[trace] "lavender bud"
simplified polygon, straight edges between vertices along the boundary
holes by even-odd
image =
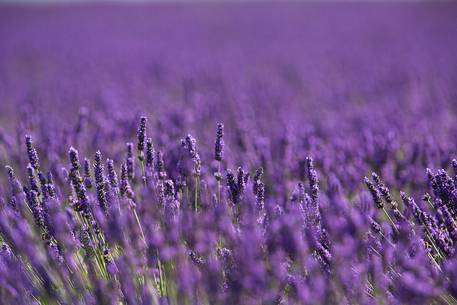
[[[419,224],[424,225],[426,225],[428,215],[416,204],[413,198],[409,197],[407,200],[409,206],[411,210],[413,215]]]
[[[6,169],[8,174],[8,177],[11,189],[12,195],[15,196],[22,193],[23,191],[22,186],[18,179],[15,176],[13,168],[9,166],[5,166]]]
[[[316,170],[315,169],[313,164],[313,160],[311,157],[307,157],[306,160],[308,170],[308,174],[309,184],[311,191],[311,197],[314,203],[315,201],[316,203],[319,193],[319,182]]]
[[[215,160],[220,161],[222,161],[224,144],[223,138],[224,132],[224,126],[222,123],[218,123],[217,126],[216,138],[215,145]]]
[[[257,192],[256,197],[257,201],[257,205],[259,209],[263,209],[265,197],[265,188],[264,183],[260,182],[257,187]]]
[[[44,199],[48,198],[48,194],[47,183],[46,178],[42,172],[38,172],[38,176],[40,183],[40,189]]]
[[[35,175],[35,171],[32,165],[30,163],[27,167],[27,170],[29,182],[30,188],[36,192],[39,193],[39,190]]]
[[[237,174],[237,186],[240,194],[242,194],[244,192],[245,188],[245,178],[246,176],[244,171],[242,167],[238,167]]]
[[[426,170],[427,177],[434,192],[435,194],[437,191],[437,181],[434,174],[433,173],[428,167]]]
[[[373,180],[378,187],[381,183],[382,183],[380,178],[379,175],[378,175],[374,172],[373,171],[372,176]]]
[[[126,143],[127,151],[127,158],[133,158],[133,143],[129,142]]]
[[[128,169],[126,164],[124,162],[121,167],[121,171],[120,188],[120,193],[123,198],[124,196],[130,199],[133,199],[134,195],[133,191],[129,183],[128,176]]]
[[[200,176],[201,170],[201,160],[196,148],[196,140],[189,133],[185,139],[186,140],[182,140],[182,145],[188,152],[188,153],[192,160],[194,165],[193,174],[198,177]]]
[[[135,177],[134,172],[134,159],[132,158],[127,158],[126,162],[127,168],[128,179],[131,181],[133,181]]]
[[[89,203],[86,193],[86,189],[83,183],[82,184],[82,179],[79,172],[80,166],[77,150],[71,147],[69,151],[69,157],[72,167],[70,170],[69,177],[72,184],[78,200],[77,200],[75,208],[76,210],[84,213],[84,216],[89,216],[90,212]]]
[[[382,209],[384,205],[381,197],[380,194],[372,182],[366,177],[364,177],[364,181],[367,187],[370,192],[375,203],[377,208],[380,209]]]
[[[37,152],[33,145],[32,139],[30,135],[26,135],[25,138],[26,147],[27,151],[27,156],[28,154],[29,161],[33,168],[37,170],[39,167],[39,161]]]
[[[116,172],[114,168],[114,163],[112,159],[107,159],[107,161],[108,179],[112,188],[115,189],[117,189],[119,184]]]
[[[305,194],[306,196],[305,188],[302,182],[299,182],[296,187],[293,193],[292,192],[291,200],[292,202],[301,203],[303,204],[305,201]]]
[[[372,174],[373,180],[375,183],[378,190],[387,203],[389,204],[394,211],[394,213],[401,214],[398,210],[398,204],[392,198],[389,188],[385,185],[377,174],[373,172]]]
[[[122,195],[123,197],[127,190],[128,182],[127,166],[124,162],[121,166],[121,172],[120,185],[120,189],[121,197]]]
[[[165,179],[166,175],[164,166],[163,155],[161,151],[158,151],[157,154],[157,170],[159,177],[161,180]]]
[[[89,160],[85,158],[84,161],[83,170],[84,168],[84,183],[86,188],[88,189],[92,188],[92,182],[90,174],[90,162]]]
[[[146,142],[146,166],[152,170],[154,165],[154,149],[153,145],[152,140],[151,138],[148,138]]]
[[[47,175],[47,191],[49,195],[49,197],[55,198],[56,197],[56,193],[54,185],[53,176],[51,172],[47,172],[46,177]]]
[[[69,152],[69,156],[70,162],[72,166],[73,169],[78,170],[79,170],[81,166],[80,165],[79,161],[78,152],[74,147],[70,147]]]
[[[239,203],[240,195],[238,188],[237,182],[235,181],[235,177],[231,170],[229,169],[228,168],[226,176],[227,178],[227,185],[232,201],[234,204],[238,204]]]
[[[381,231],[381,227],[375,220],[371,220],[370,227],[371,229],[374,233],[379,234]]]
[[[257,169],[255,175],[254,174],[253,185],[253,192],[257,197],[258,187],[261,182],[261,180],[263,173],[263,168],[261,167]]]
[[[38,194],[36,191],[32,190],[27,190],[25,187],[24,190],[26,192],[27,196],[27,202],[32,213],[32,215],[37,226],[42,227],[44,226],[44,221],[42,216],[41,205],[38,198]]]
[[[442,220],[442,221],[447,229],[451,238],[455,241],[457,241],[457,222],[455,221],[446,205],[442,205],[438,210],[438,214],[439,214]]]
[[[95,155],[94,172],[96,188],[97,192],[97,196],[99,204],[103,211],[107,212],[107,203],[105,189],[105,179],[103,171],[104,170],[103,165],[101,160],[102,156],[100,151],[97,151]]]
[[[93,249],[91,239],[90,234],[87,229],[85,229],[79,231],[79,240],[81,243],[85,251],[85,255],[88,257],[93,257],[95,253],[95,250]]]
[[[130,181],[133,181],[134,179],[134,169],[135,163],[134,165],[133,150],[133,143],[130,143],[130,142],[126,144],[127,148],[127,156],[126,161],[128,177]]]
[[[144,116],[143,115],[140,119],[140,123],[137,131],[138,143],[137,142],[138,156],[140,161],[143,161],[144,157],[145,142],[146,132],[146,126],[147,118]]]
[[[165,180],[164,185],[164,189],[165,187],[164,193],[165,197],[172,198],[174,198],[175,194],[173,181],[171,180]]]

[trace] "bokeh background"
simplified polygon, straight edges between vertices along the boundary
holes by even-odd
[[[148,3],[138,4],[116,3],[92,3],[61,5],[52,4],[42,5],[6,4],[0,6],[0,118],[16,121],[21,105],[40,99],[38,111],[45,111],[51,116],[77,112],[82,103],[94,110],[106,107],[115,109],[146,110],[159,114],[174,106],[189,107],[199,99],[208,104],[198,119],[224,119],[226,115],[234,116],[237,109],[229,109],[228,100],[259,100],[262,105],[274,106],[279,115],[296,107],[304,113],[329,110],[325,105],[348,107],[354,104],[367,104],[379,99],[406,100],[414,92],[426,90],[419,98],[428,99],[430,94],[435,95],[426,110],[432,112],[441,96],[455,96],[457,73],[456,65],[457,7],[456,3],[262,3]],[[430,90],[438,84],[439,92]],[[289,107],[282,108],[285,99]]]
[[[367,3],[247,2],[141,3],[92,3],[71,4],[5,4],[0,6],[0,131],[4,144],[18,143],[17,159],[21,157],[23,132],[28,131],[44,146],[43,138],[50,138],[50,142],[62,142],[57,149],[64,155],[71,144],[89,152],[101,147],[109,147],[120,156],[125,141],[134,135],[140,114],[148,115],[152,139],[167,152],[187,133],[192,133],[203,147],[213,147],[215,123],[223,121],[226,126],[227,158],[235,164],[247,162],[242,154],[229,154],[230,147],[252,152],[250,162],[257,165],[262,159],[259,149],[275,150],[285,143],[295,143],[298,149],[292,149],[293,158],[300,159],[306,154],[321,158],[325,145],[332,151],[325,158],[341,153],[340,142],[350,151],[367,143],[366,134],[378,135],[382,144],[394,140],[402,144],[431,142],[445,147],[423,162],[432,167],[444,166],[455,148],[453,138],[456,133],[457,95],[457,6],[455,2]],[[89,127],[79,142],[67,136],[78,124],[82,113],[89,113]],[[282,168],[283,153],[279,150],[269,157],[276,167]],[[353,182],[361,181],[366,169],[353,169]],[[383,169],[377,153],[369,152],[377,170]],[[6,163],[12,158],[11,151],[0,153],[1,163]],[[416,180],[424,182],[423,164]],[[392,170],[386,166],[384,175],[393,175]],[[308,131],[316,140],[306,140]],[[206,149],[207,158],[211,158],[212,149]],[[374,148],[384,151],[381,145]]]

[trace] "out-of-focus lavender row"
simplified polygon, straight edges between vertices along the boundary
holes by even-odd
[[[0,6],[0,166],[6,168],[0,178],[0,239],[3,245],[0,260],[0,299],[10,304],[320,304],[457,304],[455,244],[457,240],[456,142],[457,134],[457,48],[456,5],[452,3],[382,4],[227,4],[178,4],[38,7]]]
[[[284,163],[311,154],[328,166],[335,164],[356,182],[369,170],[363,163],[368,160],[383,169],[378,159],[388,159],[382,146],[401,147],[407,153],[433,146],[418,171],[422,173],[425,166],[440,167],[447,163],[455,146],[456,51],[454,17],[456,6],[451,3],[435,4],[376,4],[372,5],[308,4],[288,4],[160,5],[124,7],[85,6],[24,8],[6,7],[1,8],[0,76],[1,126],[6,134],[1,141],[18,148],[17,137],[22,138],[25,130],[37,136],[43,146],[62,154],[72,145],[93,151],[97,148],[110,150],[116,157],[134,128],[132,124],[139,113],[148,114],[154,127],[152,137],[166,151],[184,134],[192,132],[205,147],[212,143],[211,127],[222,120],[230,131],[228,136],[235,154],[227,154],[233,164],[259,164],[261,156],[259,149],[267,150],[276,169],[269,171],[279,174]],[[67,136],[77,123],[79,109],[82,105],[88,109],[88,126],[76,140]],[[19,150],[10,150],[7,155],[3,148],[0,152],[0,163],[12,158],[20,158]],[[422,182],[422,174],[409,173],[416,168],[409,165],[401,176]],[[361,155],[353,169],[354,161],[342,168],[346,153]],[[292,147],[288,156],[282,156],[279,150],[283,141]],[[387,177],[394,174],[387,164]],[[309,134],[318,135],[315,141]]]

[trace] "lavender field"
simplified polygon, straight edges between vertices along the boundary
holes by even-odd
[[[0,304],[195,305],[375,304],[457,304],[457,3],[207,3],[155,4],[0,5]]]

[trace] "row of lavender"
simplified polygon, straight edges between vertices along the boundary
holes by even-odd
[[[20,181],[12,167],[6,165],[9,187],[3,190],[0,229],[2,242],[1,261],[1,299],[8,304],[300,304],[348,303],[355,304],[422,304],[438,303],[455,304],[457,271],[454,244],[457,240],[457,199],[456,180],[444,170],[427,171],[430,192],[417,201],[405,193],[392,192],[376,173],[365,179],[366,190],[352,194],[342,187],[343,182],[332,172],[320,174],[311,157],[304,158],[297,173],[290,172],[288,182],[295,180],[295,185],[288,193],[275,191],[273,176],[260,167],[256,170],[240,167],[230,170],[225,162],[224,125],[219,123],[214,133],[213,165],[203,165],[196,139],[189,135],[183,138],[173,157],[163,153],[147,135],[147,117],[140,117],[136,145],[128,141],[122,158],[117,162],[103,156],[100,151],[84,159],[73,146],[68,150],[68,161],[56,160],[51,151],[44,150],[43,163],[31,138],[26,134],[23,155],[27,158],[26,179]],[[49,170],[56,162],[63,167],[58,171]],[[83,110],[76,131],[87,115]],[[457,160],[451,163],[457,172]]]

